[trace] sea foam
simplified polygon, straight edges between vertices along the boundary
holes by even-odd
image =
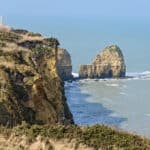
[[[141,79],[150,79],[150,71],[146,71],[142,72],[128,72],[126,73],[126,77],[125,78],[115,79],[110,78],[112,79],[108,78],[102,79],[82,79],[87,82],[91,81],[89,82],[94,81],[99,81],[99,82],[103,81],[107,81],[110,80],[108,81],[113,80],[111,81],[116,80],[123,80],[121,79],[126,80],[127,79],[128,80],[132,80],[132,79],[136,80]],[[72,74],[74,78],[78,78],[79,76],[79,74],[77,73],[72,73]],[[118,86],[116,85],[111,85],[114,86]]]

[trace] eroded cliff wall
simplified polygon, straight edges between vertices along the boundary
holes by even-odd
[[[12,30],[10,31],[0,31],[0,124],[10,126],[14,126],[24,120],[25,121],[32,124],[36,123],[39,124],[69,124],[73,123],[73,118],[67,104],[66,99],[64,92],[64,88],[63,83],[58,74],[56,63],[56,53],[55,49],[51,47],[47,40],[43,40],[45,38],[38,34],[30,33],[24,30]]]

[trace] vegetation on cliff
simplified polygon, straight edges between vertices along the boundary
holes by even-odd
[[[15,137],[22,137],[22,135],[24,135],[29,139],[31,143],[36,140],[39,135],[43,140],[47,138],[47,144],[49,141],[49,145],[51,145],[51,149],[55,149],[58,145],[52,144],[51,140],[54,140],[55,142],[67,140],[67,144],[72,143],[72,150],[73,149],[83,149],[80,147],[82,143],[82,145],[86,145],[86,149],[84,146],[84,150],[89,149],[97,150],[100,149],[106,150],[105,149],[109,150],[116,149],[121,149],[125,150],[129,149],[130,150],[134,149],[143,150],[150,149],[150,140],[136,135],[129,134],[125,132],[121,131],[117,131],[116,129],[112,128],[102,125],[96,125],[89,127],[88,126],[84,127],[74,126],[76,125],[64,126],[61,125],[57,126],[46,126],[34,125],[30,126],[30,125],[23,122],[22,125],[16,127],[12,129],[0,128],[0,134],[2,134],[6,136],[6,140],[12,133]],[[19,147],[19,144],[23,146],[22,142],[17,143]],[[66,150],[71,149],[71,148],[65,149],[64,147],[64,150]],[[65,141],[61,143],[65,145]]]

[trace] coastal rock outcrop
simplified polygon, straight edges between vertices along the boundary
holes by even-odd
[[[97,56],[91,64],[87,65],[80,65],[79,72],[79,77],[82,78],[116,78],[125,77],[126,69],[126,67],[123,55],[121,50],[118,46],[114,45],[106,47],[98,56],[97,54]]]
[[[62,79],[63,80],[71,80],[73,78],[72,73],[72,68],[71,57],[67,50],[60,48],[59,47],[57,56],[58,62],[57,66],[58,68],[58,72],[60,76]]]
[[[8,126],[14,126],[23,121],[25,121],[31,124],[37,123],[38,124],[73,124],[73,118],[66,101],[63,82],[59,76],[56,63],[56,51],[53,47],[49,46],[49,43],[45,43],[44,37],[33,35],[28,35],[28,33],[20,34],[15,32],[13,30],[9,31],[0,31],[0,124]],[[29,40],[32,44],[31,47]]]

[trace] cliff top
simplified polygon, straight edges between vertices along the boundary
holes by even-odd
[[[32,47],[32,49],[38,45],[38,46],[42,46],[52,48],[54,48],[54,44],[59,45],[59,43],[57,39],[52,37],[50,38],[43,37],[40,33],[29,32],[29,31],[21,29],[14,29],[6,26],[0,25],[0,44],[1,50],[6,50],[6,48],[10,50],[14,50],[14,48],[18,47],[21,48],[31,49]],[[10,46],[10,49],[9,48]]]
[[[119,46],[115,45],[110,45],[112,46],[108,46],[101,52],[107,52],[107,51],[115,53],[118,53],[120,57],[124,57],[123,56],[122,52]]]

